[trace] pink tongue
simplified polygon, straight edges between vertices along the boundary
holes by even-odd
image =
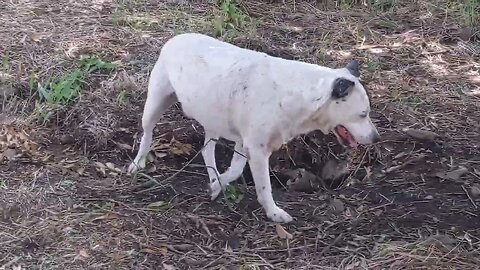
[[[358,146],[357,142],[355,140],[351,134],[350,134],[346,128],[342,127],[341,126],[338,130],[339,136],[340,136],[345,140],[347,141],[350,147],[354,147],[354,148]]]
[[[348,143],[349,143],[350,147],[354,148],[358,147],[358,143],[354,140],[352,136],[349,135],[347,139]]]

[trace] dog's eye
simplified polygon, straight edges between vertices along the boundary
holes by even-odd
[[[362,118],[366,118],[368,115],[368,113],[366,112],[362,112],[362,114],[360,114],[361,119]]]

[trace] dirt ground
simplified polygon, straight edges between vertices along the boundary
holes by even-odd
[[[148,75],[164,42],[177,33],[193,31],[213,35],[216,23],[222,15],[221,7],[212,1],[106,0],[55,1],[49,0],[0,0],[0,55],[2,59],[0,131],[0,269],[480,269],[480,28],[476,27],[480,9],[466,14],[466,7],[451,1],[379,1],[394,4],[384,8],[345,1],[240,1],[239,8],[246,15],[237,30],[219,37],[235,44],[285,58],[338,67],[355,58],[362,62],[362,79],[368,87],[372,105],[372,117],[382,136],[382,143],[352,151],[343,150],[332,136],[316,132],[297,138],[271,157],[271,172],[275,200],[295,218],[294,222],[282,226],[286,233],[267,220],[257,201],[248,168],[244,173],[245,182],[238,181],[228,195],[235,198],[209,201],[208,180],[199,151],[203,143],[202,129],[196,122],[182,116],[179,105],[170,109],[156,127],[154,148],[147,171],[134,177],[125,174],[124,170],[135,154],[141,132],[140,122]],[[70,105],[39,105],[36,90],[50,78],[70,72],[81,55],[94,55],[118,65],[112,72],[93,72],[86,79],[78,99]],[[340,180],[329,182],[318,192],[299,192],[286,189],[289,171],[298,167],[319,175],[326,160],[348,160],[348,174]],[[226,145],[217,147],[220,167],[225,168],[233,151]],[[406,133],[405,128],[434,132],[434,139]]]

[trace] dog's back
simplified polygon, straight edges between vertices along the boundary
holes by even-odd
[[[306,106],[312,105],[308,96],[313,85],[318,85],[320,80],[328,80],[333,70],[315,65],[273,57],[263,53],[241,48],[201,34],[184,34],[171,38],[163,47],[158,61],[164,68],[170,83],[186,115],[194,118],[207,129],[218,131],[218,136],[237,141],[242,134],[238,134],[239,130],[244,131],[251,129],[246,125],[257,125],[251,128],[277,128],[268,126],[272,117],[277,117],[275,123],[282,123],[281,102],[288,102],[289,112],[302,114]],[[303,103],[303,98],[308,98],[307,104]]]

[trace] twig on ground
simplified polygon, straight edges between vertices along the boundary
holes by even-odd
[[[327,252],[328,252],[329,249],[341,240],[344,234],[345,233],[342,233],[336,237],[333,242],[332,242],[328,245],[322,249],[322,250],[318,255],[318,256],[322,256]]]
[[[478,207],[477,205],[470,195],[468,191],[463,184],[462,186],[461,186],[466,195],[471,203],[474,207],[476,210]]]
[[[196,157],[200,155],[202,151],[205,147],[207,144],[211,142],[211,138],[207,143],[203,145],[201,149],[187,162],[183,167],[172,175],[161,181],[164,182],[165,182],[170,180],[174,178],[185,170],[193,161]],[[151,192],[162,188],[155,185],[154,186],[144,190],[141,190],[134,193],[141,194]]]

